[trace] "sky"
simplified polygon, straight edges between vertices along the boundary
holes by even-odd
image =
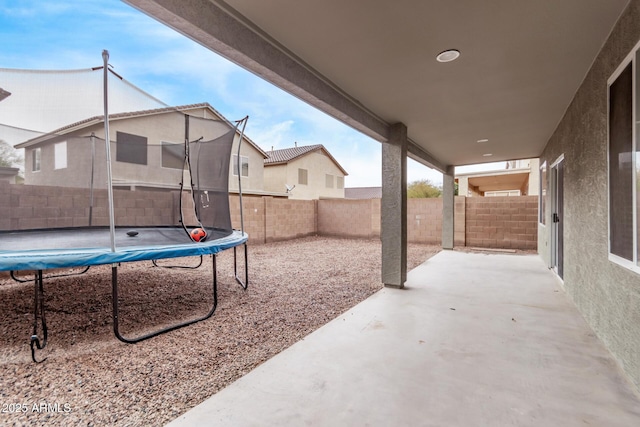
[[[142,13],[119,0],[0,0],[0,68],[51,70],[68,69],[84,69],[102,65],[101,51],[108,50],[114,71],[133,84],[171,106],[207,102],[231,121],[250,116],[245,133],[265,151],[303,145],[323,144],[349,174],[345,179],[345,187],[381,186],[381,144],[354,130]],[[442,174],[408,159],[408,182],[427,179],[438,185],[442,184]]]

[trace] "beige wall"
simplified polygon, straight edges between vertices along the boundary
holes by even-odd
[[[244,228],[253,244],[297,238],[316,234],[343,237],[372,239],[380,237],[380,199],[364,200],[331,199],[311,200],[296,200],[267,196],[243,196]],[[535,196],[522,197],[484,198],[471,199],[455,197],[455,245],[500,248],[514,248],[529,249],[535,244],[537,201]],[[0,230],[58,227],[79,227],[88,225],[89,190],[85,189],[45,186],[16,185],[0,181]],[[115,190],[116,222],[122,225],[178,225],[178,191],[137,191]],[[442,199],[408,199],[408,242],[440,245],[442,236]],[[96,190],[93,225],[108,225],[107,195],[105,190]],[[230,195],[230,210],[233,228],[241,229],[239,195]]]
[[[47,186],[17,185],[0,182],[0,230],[17,230],[42,228],[81,227],[89,225],[90,191],[86,189]],[[115,190],[114,198],[116,225],[130,226],[179,225],[177,192],[158,192]],[[95,190],[94,195],[94,207],[92,211],[92,225],[99,226],[109,225],[108,197],[106,190]]]
[[[515,197],[485,198],[467,198],[466,203],[466,246],[473,246],[494,248],[537,249],[537,210],[538,200],[537,196],[517,196]]]
[[[167,113],[110,121],[110,139],[115,142],[118,131],[147,137],[147,166],[117,161],[117,149],[113,142],[111,146],[111,163],[113,182],[138,187],[157,187],[178,188],[182,173],[177,169],[162,167],[162,157],[161,142],[183,144],[185,120],[182,113]],[[92,155],[90,139],[81,137],[88,137],[93,131],[98,138],[104,138],[104,127],[102,123],[53,139],[49,143],[41,144],[41,171],[32,173],[31,166],[32,147],[25,150],[25,185],[51,185],[73,187],[88,187],[91,179],[91,161]],[[263,191],[264,165],[264,156],[250,143],[243,141],[240,155],[249,157],[249,177],[242,177],[243,191]],[[189,133],[191,141],[200,138],[207,140],[219,135],[222,130],[229,129],[227,125],[219,121],[203,120],[194,117],[189,120]],[[106,176],[106,160],[104,140],[96,140],[96,152],[94,188],[105,188]],[[54,142],[67,141],[67,168],[54,170]],[[229,191],[238,191],[238,177],[233,174],[233,165],[229,167]],[[232,154],[237,154],[239,135],[235,135]]]
[[[264,187],[265,191],[274,192],[286,192],[286,184],[291,186],[296,185],[297,189],[297,176],[295,181],[287,181],[287,164],[279,164],[277,165],[268,165],[264,167]]]
[[[240,151],[240,156],[245,156],[249,158],[249,177],[241,177],[241,183],[243,192],[251,192],[253,191],[260,192],[265,190],[264,181],[264,156],[252,145],[247,141],[243,139]],[[238,176],[233,174],[233,165],[230,164],[229,192],[238,192]],[[232,162],[233,160],[233,154],[238,154],[238,144],[240,137],[238,133],[234,139],[232,150]]]
[[[307,200],[325,198],[344,198],[344,188],[337,188],[336,177],[344,177],[344,175],[334,162],[321,151],[314,151],[291,161],[287,164],[281,165],[266,166],[265,171],[265,190],[282,192],[285,191],[285,184],[296,185],[295,189],[290,194],[290,199],[298,199]],[[306,169],[308,172],[308,185],[298,183],[298,169]],[[333,175],[333,188],[327,188],[326,182],[326,174]]]

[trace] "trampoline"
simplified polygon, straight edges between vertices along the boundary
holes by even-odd
[[[40,162],[46,147],[51,144],[57,151],[63,140],[65,149],[76,149],[63,168],[55,167],[44,176],[44,168],[25,177],[25,185],[8,185],[8,195],[0,194],[0,200],[9,200],[9,218],[0,222],[0,271],[9,271],[14,281],[34,283],[33,330],[30,340],[32,360],[37,363],[36,351],[46,348],[48,336],[45,314],[44,281],[69,275],[60,271],[75,267],[82,268],[76,274],[83,274],[92,266],[111,265],[113,332],[124,343],[135,343],[207,319],[213,315],[217,306],[217,276],[216,253],[233,248],[235,280],[246,290],[249,284],[247,247],[248,235],[244,231],[241,174],[237,173],[240,229],[232,228],[229,194],[229,175],[234,139],[238,138],[237,171],[241,170],[240,149],[247,118],[231,123],[219,117],[207,117],[207,111],[190,112],[168,109],[142,112],[141,119],[125,126],[119,121],[116,141],[110,139],[110,122],[117,123],[108,113],[108,52],[104,50],[104,115],[98,126],[104,126],[104,138],[97,134],[95,127],[70,126],[23,143],[27,156]],[[149,261],[157,268],[198,268],[206,255],[212,258],[211,307],[205,315],[135,337],[125,337],[119,329],[118,266],[123,263]],[[156,260],[200,256],[200,264],[192,267],[160,266]],[[237,248],[244,247],[244,268],[239,268]],[[205,239],[194,238],[191,233],[195,229],[204,230]],[[116,151],[116,163],[111,160],[111,151]],[[183,142],[175,144],[178,132]]]

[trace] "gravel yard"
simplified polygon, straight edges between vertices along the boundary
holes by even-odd
[[[39,365],[31,362],[29,344],[33,318],[33,285],[0,279],[0,425],[128,425],[162,425],[178,416],[380,289],[381,244],[377,241],[349,240],[311,237],[297,240],[249,247],[250,286],[246,292],[233,280],[232,250],[218,255],[218,306],[213,318],[134,345],[123,344],[113,336],[111,314],[111,273],[109,267],[95,267],[82,276],[45,280],[46,319],[49,330],[49,344],[37,356],[49,358]],[[124,265],[119,269],[121,332],[126,336],[140,335],[150,325],[169,324],[206,313],[211,292],[211,257],[197,270],[166,269],[154,267],[149,262]],[[412,269],[439,251],[439,246],[409,244],[408,267]],[[197,263],[197,259],[179,260]]]

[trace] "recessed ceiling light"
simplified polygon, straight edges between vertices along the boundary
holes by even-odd
[[[484,143],[490,141],[487,139],[481,139],[477,140],[477,143]]]
[[[460,52],[458,50],[454,49],[450,49],[442,52],[438,54],[436,58],[438,62],[450,62],[455,60],[460,56]]]
[[[482,155],[484,156],[482,157],[489,157],[493,155],[492,153],[487,153]]]

